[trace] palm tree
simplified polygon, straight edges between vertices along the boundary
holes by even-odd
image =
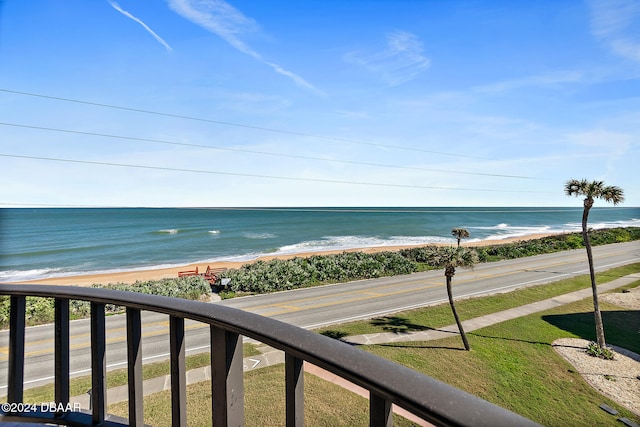
[[[451,232],[453,236],[457,238],[457,246],[460,247],[461,239],[463,238],[467,238],[471,235],[470,234],[468,230],[464,228],[453,228]]]
[[[440,256],[441,265],[444,265],[445,269],[446,285],[449,302],[464,345],[466,350],[470,350],[470,346],[455,307],[452,292],[452,277],[455,275],[456,267],[471,267],[478,262],[478,256],[476,251],[465,248],[460,248],[448,247],[443,249]]]
[[[597,343],[599,347],[605,348],[606,344],[601,313],[599,308],[598,297],[593,260],[592,250],[589,238],[587,224],[589,212],[594,203],[594,198],[599,198],[616,205],[624,201],[623,189],[615,186],[605,186],[602,181],[592,181],[590,182],[585,179],[579,180],[573,180],[566,181],[565,188],[565,193],[569,196],[584,196],[584,206],[582,218],[582,234],[587,253],[593,297],[595,323],[596,329]]]

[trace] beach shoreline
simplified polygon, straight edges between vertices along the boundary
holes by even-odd
[[[198,269],[202,273],[210,266],[211,268],[236,269],[246,264],[275,259],[289,259],[299,257],[309,257],[315,255],[328,255],[346,252],[359,252],[372,253],[390,251],[397,251],[409,248],[429,246],[429,243],[420,245],[385,246],[358,248],[339,250],[308,252],[277,255],[265,255],[252,260],[240,261],[223,261],[192,263],[175,267],[144,269],[59,277],[13,282],[17,284],[37,284],[79,286],[90,286],[94,284],[124,283],[129,284],[139,281],[159,280],[178,277],[178,272]],[[495,240],[486,240],[470,242],[461,241],[461,246],[468,247],[475,247],[509,243],[536,239],[562,233],[542,233]],[[451,246],[443,243],[436,243],[430,245],[441,246]]]

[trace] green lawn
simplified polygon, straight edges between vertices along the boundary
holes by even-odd
[[[601,395],[587,384],[551,347],[553,340],[564,337],[595,339],[591,298],[554,309],[501,323],[469,333],[472,351],[464,351],[459,337],[425,342],[397,343],[362,347],[363,349],[431,376],[548,426],[621,425],[616,417],[624,416],[639,423],[640,418]],[[305,423],[314,426],[347,426],[368,424],[368,403],[365,399],[305,373]],[[284,425],[284,377],[282,365],[248,372],[245,376],[246,426]],[[458,310],[464,319],[543,299],[589,286],[584,277],[493,296],[460,301]],[[443,326],[453,321],[447,304],[394,315],[390,317],[325,329],[324,334],[340,336],[384,330],[391,328],[414,329]],[[627,310],[605,303],[601,303],[608,342],[640,353],[640,312]],[[189,387],[189,426],[210,425],[210,385],[206,382]],[[169,393],[163,392],[145,398],[145,421],[156,426],[169,425],[167,410],[170,400]],[[640,264],[612,270],[600,275],[599,283],[640,270]],[[109,412],[123,416],[127,415],[127,403],[110,406]],[[598,408],[602,402],[619,410],[621,414],[615,417]],[[404,426],[413,424],[396,416],[396,425]],[[638,282],[627,287],[639,286]]]
[[[305,425],[325,427],[348,426],[367,426],[369,422],[369,404],[368,400],[312,375],[305,373]],[[285,390],[284,365],[277,365],[266,368],[247,372],[245,376],[245,426],[267,427],[285,426]],[[211,410],[210,405],[211,393],[209,381],[188,386],[187,416],[188,426],[211,426]],[[165,391],[145,397],[145,422],[157,427],[170,426],[171,422],[168,412],[171,400],[170,391]],[[109,413],[127,417],[127,401],[109,406]],[[403,427],[416,425],[401,417],[394,415],[394,426]]]
[[[617,409],[630,419],[640,420],[631,413],[598,393],[583,380],[551,347],[553,340],[564,337],[595,339],[591,299],[587,299],[551,310],[508,321],[469,333],[468,337],[472,350],[465,352],[458,336],[435,341],[367,346],[366,350],[438,379],[547,426],[618,425],[617,419],[597,407],[603,402]],[[602,307],[608,343],[621,346],[640,353],[640,312],[625,310],[603,302]]]
[[[54,401],[54,384],[47,384],[47,385],[31,388],[24,391],[24,402],[37,403]],[[168,361],[149,363],[143,365],[143,380],[169,375],[170,373],[170,365]],[[91,375],[74,378],[70,380],[70,395],[75,396],[82,395],[91,389]],[[107,387],[111,388],[128,384],[128,378],[127,369],[123,368],[107,372]],[[210,365],[210,356],[208,352],[186,357],[185,362],[186,369],[188,370]],[[243,344],[243,353],[245,357],[260,354],[255,345],[251,344]],[[7,401],[6,397],[2,400]]]

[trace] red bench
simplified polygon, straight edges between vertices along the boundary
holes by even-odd
[[[195,270],[190,270],[186,271],[178,272],[178,277],[188,276],[199,275],[198,269],[197,265]]]
[[[212,269],[209,265],[204,273],[199,273],[198,267],[195,268],[195,270],[190,270],[178,272],[178,277],[191,276],[199,275],[205,278],[211,285],[215,285],[220,279],[220,274],[226,270],[226,268],[216,268]]]

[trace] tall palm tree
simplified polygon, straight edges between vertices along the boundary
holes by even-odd
[[[573,179],[566,182],[564,192],[569,196],[580,196],[584,197],[584,206],[582,218],[582,234],[587,253],[593,297],[595,323],[596,329],[597,343],[599,347],[605,348],[606,344],[601,313],[599,308],[598,297],[593,260],[592,250],[589,238],[587,224],[589,212],[594,203],[595,198],[602,199],[615,205],[624,202],[623,190],[615,186],[607,186],[601,181],[587,181],[586,179],[578,180]]]
[[[452,311],[466,350],[470,350],[470,346],[455,307],[452,292],[452,278],[455,274],[456,268],[461,267],[471,267],[478,262],[478,256],[476,251],[465,248],[460,248],[448,247],[443,249],[440,255],[440,259],[441,265],[444,265],[445,269],[446,287],[449,301]]]
[[[467,238],[471,235],[470,234],[468,230],[464,228],[453,228],[451,232],[453,236],[457,238],[457,246],[460,247],[461,239],[463,238]]]

